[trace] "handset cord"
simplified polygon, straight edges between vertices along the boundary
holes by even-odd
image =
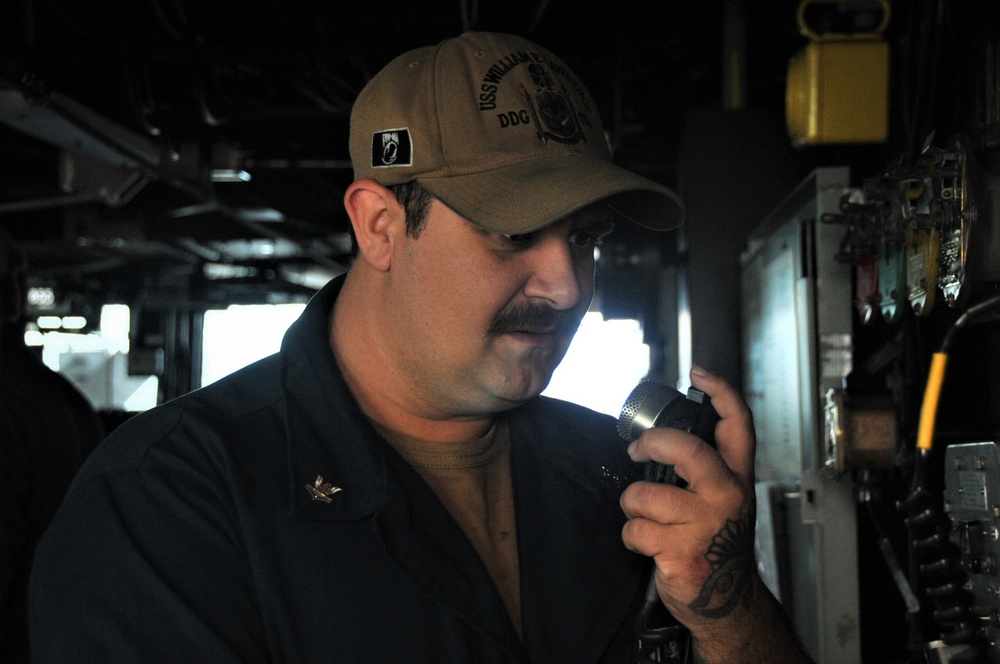
[[[685,627],[668,614],[672,624],[656,627],[650,625],[652,614],[661,604],[655,581],[655,565],[650,571],[643,604],[634,621],[634,634],[639,638],[639,648],[637,654],[637,664],[655,664],[663,662],[679,662],[686,663],[691,661],[690,642],[690,635]]]

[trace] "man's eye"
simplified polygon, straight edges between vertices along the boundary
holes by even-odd
[[[521,234],[504,234],[500,236],[508,243],[516,245],[526,245],[531,243],[535,239],[536,233],[523,233]]]
[[[570,235],[569,240],[571,244],[579,248],[596,247],[601,245],[603,239],[603,235],[599,235],[588,231],[579,231]]]

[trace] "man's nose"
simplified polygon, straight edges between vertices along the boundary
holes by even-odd
[[[581,274],[585,271],[578,254],[570,245],[566,238],[550,236],[539,242],[531,252],[531,273],[525,284],[524,291],[526,297],[547,300],[556,310],[565,310],[573,308],[579,303],[582,296],[581,278],[592,278],[592,267],[588,274]]]

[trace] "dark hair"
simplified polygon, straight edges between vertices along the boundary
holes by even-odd
[[[405,183],[388,187],[393,193],[400,204],[405,209],[406,217],[406,231],[407,235],[414,238],[418,237],[424,225],[428,209],[433,197],[415,181],[410,181]]]
[[[433,198],[431,194],[425,190],[414,180],[396,185],[392,185],[388,187],[405,211],[406,234],[411,237],[417,238],[425,224],[427,212]],[[351,248],[351,259],[356,258],[358,253],[358,245],[355,238]]]

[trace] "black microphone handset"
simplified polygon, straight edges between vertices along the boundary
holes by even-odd
[[[719,418],[707,394],[691,387],[686,394],[651,379],[644,379],[633,390],[623,405],[617,424],[618,434],[631,444],[646,430],[653,427],[667,427],[680,429],[696,435],[715,447],[714,431]],[[686,482],[677,475],[672,465],[649,461],[646,466],[645,479],[649,481],[673,484],[679,486],[686,486]]]
[[[631,444],[646,430],[652,427],[668,427],[680,429],[696,435],[715,447],[714,429],[720,418],[712,406],[708,395],[692,387],[686,394],[651,379],[644,379],[632,391],[622,408],[617,425],[618,434]],[[653,572],[651,572],[647,584],[644,603],[634,620],[634,631],[639,643],[636,662],[640,664],[653,664],[657,662],[691,662],[692,656],[690,638],[685,628],[670,615],[659,601]],[[646,462],[645,479],[653,482],[668,483],[684,488],[688,483],[678,476],[673,465],[651,461]]]

